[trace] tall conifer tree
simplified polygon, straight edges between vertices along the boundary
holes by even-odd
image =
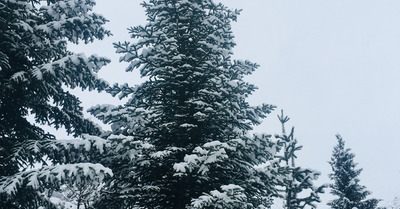
[[[307,168],[305,169],[297,165],[296,167],[295,159],[297,158],[297,151],[301,150],[303,146],[298,146],[298,142],[294,135],[294,126],[287,135],[285,125],[290,119],[289,117],[284,115],[282,109],[280,117],[278,114],[278,118],[282,125],[282,135],[275,136],[280,139],[284,143],[283,146],[281,159],[283,163],[282,169],[286,169],[286,173],[287,172],[283,187],[284,187],[282,194],[284,201],[284,209],[302,209],[307,207],[316,208],[316,203],[321,201],[319,195],[319,194],[324,193],[324,189],[328,185],[315,186],[314,181],[318,179],[320,175],[320,172]]]
[[[46,132],[36,124],[46,124],[56,128],[65,127],[68,133],[78,135],[85,134],[100,134],[100,129],[91,122],[83,117],[79,99],[67,91],[64,87],[103,90],[108,86],[106,82],[97,78],[96,72],[110,60],[96,56],[87,57],[83,54],[76,54],[67,50],[67,42],[78,44],[79,40],[87,43],[97,39],[101,39],[110,33],[102,27],[107,20],[100,15],[91,12],[95,2],[91,0],[1,0],[0,5],[0,208],[38,208],[43,205],[49,208],[55,207],[48,200],[48,196],[55,187],[68,180],[77,183],[86,179],[93,179],[111,171],[102,166],[88,163],[79,163],[86,160],[78,152],[91,147],[94,141],[101,142],[97,137],[91,137],[87,142],[73,141],[56,141],[54,136]],[[55,165],[48,165],[41,168],[29,169],[36,163],[45,163],[44,156]],[[32,115],[36,123],[27,120],[28,115]]]
[[[250,106],[246,99],[257,88],[243,80],[244,76],[252,73],[259,65],[246,61],[232,60],[232,49],[235,45],[231,28],[231,22],[236,20],[239,11],[233,11],[211,0],[149,0],[141,4],[146,10],[148,24],[144,26],[132,27],[129,32],[134,41],[114,44],[118,53],[123,54],[121,60],[130,63],[127,71],[138,69],[147,80],[138,86],[116,85],[109,90],[113,95],[118,95],[122,98],[130,95],[130,100],[124,105],[116,107],[104,105],[94,107],[90,111],[100,119],[112,125],[112,134],[108,137],[112,145],[108,153],[109,157],[104,159],[104,163],[114,170],[114,178],[106,187],[102,200],[98,202],[97,208],[169,208],[173,209],[196,208],[247,208],[268,207],[271,203],[271,197],[277,194],[275,185],[280,181],[278,165],[272,161],[281,146],[267,135],[248,135],[253,125],[257,125],[274,107],[270,105]]]
[[[329,175],[330,179],[334,181],[334,183],[330,185],[331,190],[331,194],[335,195],[337,198],[327,204],[332,207],[330,208],[337,209],[375,209],[380,200],[372,198],[370,199],[366,199],[370,192],[366,190],[366,187],[359,184],[359,179],[358,177],[362,171],[362,169],[356,169],[357,164],[354,161],[355,154],[351,153],[351,149],[345,148],[345,143],[341,136],[337,135],[338,144],[334,148],[330,163],[333,172]]]

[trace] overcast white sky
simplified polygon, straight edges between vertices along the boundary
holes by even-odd
[[[255,104],[265,102],[279,107],[256,131],[274,134],[280,131],[276,116],[282,108],[292,118],[289,125],[295,126],[297,139],[304,147],[299,156],[298,162],[303,166],[313,168],[322,172],[319,184],[328,183],[329,163],[332,150],[336,143],[335,134],[340,133],[356,156],[355,160],[363,170],[360,178],[363,185],[373,192],[372,197],[384,199],[383,206],[392,201],[396,196],[400,196],[400,65],[400,0],[300,0],[219,0],[231,8],[244,9],[237,23],[232,24],[237,45],[234,51],[236,59],[248,59],[261,65],[260,69],[248,79],[260,88],[250,100]],[[113,63],[101,71],[100,75],[111,83],[117,82],[121,83],[128,82],[132,84],[139,82],[138,73],[123,73],[127,63],[120,64],[112,46],[112,42],[130,40],[126,28],[145,23],[144,9],[139,5],[140,0],[97,0],[96,12],[102,14],[111,21],[107,26],[115,36],[88,46],[72,47],[76,50],[106,56],[112,59]],[[110,97],[91,94],[82,98],[86,107],[100,103],[108,103],[113,102]],[[325,194],[319,208],[329,208],[324,204],[333,198]]]

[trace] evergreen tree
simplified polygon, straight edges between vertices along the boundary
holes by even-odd
[[[334,148],[330,163],[333,172],[329,175],[330,179],[334,181],[334,183],[330,185],[331,190],[331,194],[332,194],[338,197],[327,204],[332,207],[330,208],[337,209],[375,209],[380,200],[372,198],[370,199],[366,199],[370,192],[366,190],[366,187],[359,184],[360,179],[359,181],[358,177],[362,171],[362,169],[356,169],[357,164],[354,161],[355,154],[351,153],[351,149],[345,148],[345,143],[340,135],[336,135],[338,143]]]
[[[279,121],[280,121],[282,125],[282,135],[275,136],[280,139],[284,143],[282,151],[284,152],[281,158],[284,164],[282,167],[287,169],[287,172],[283,187],[284,187],[283,195],[284,203],[284,207],[287,209],[302,209],[308,206],[316,209],[315,203],[321,201],[319,195],[320,193],[324,193],[324,189],[328,185],[315,186],[313,181],[317,180],[320,175],[320,172],[310,169],[309,168],[305,169],[296,165],[295,160],[297,157],[295,152],[301,150],[302,146],[297,145],[297,140],[294,136],[294,126],[291,130],[289,134],[286,134],[285,124],[291,119],[287,116],[284,116],[282,109],[280,117],[278,114]]]
[[[90,156],[83,157],[80,152],[95,147],[102,149],[105,141],[97,137],[89,137],[88,140],[57,141],[54,136],[45,131],[36,124],[50,125],[56,128],[64,127],[68,133],[76,135],[87,134],[100,134],[101,130],[91,122],[83,117],[79,99],[67,91],[64,87],[103,90],[108,86],[106,82],[98,78],[96,72],[110,60],[96,56],[87,57],[83,54],[76,54],[67,50],[67,42],[77,44],[80,40],[89,43],[96,39],[101,39],[110,33],[102,27],[106,20],[102,16],[91,12],[95,2],[91,0],[49,0],[45,1],[35,0],[1,0],[0,5],[0,183],[0,208],[38,208],[43,205],[49,208],[55,207],[48,200],[48,196],[57,186],[67,181],[78,183],[82,181],[101,180],[106,173],[111,174],[109,170],[98,164],[84,163]],[[31,169],[36,163],[43,163],[44,167]],[[26,118],[32,115],[36,123],[31,122]],[[53,163],[47,166],[48,161]]]
[[[111,147],[103,163],[111,168],[114,173],[113,180],[106,185],[107,190],[97,204],[96,208],[172,208],[176,209],[191,208],[247,208],[268,207],[271,203],[271,197],[277,195],[276,186],[280,181],[279,174],[279,165],[275,161],[275,155],[281,146],[268,135],[248,135],[253,125],[257,125],[274,107],[270,105],[250,106],[246,99],[257,87],[244,81],[243,77],[252,73],[259,66],[248,61],[240,61],[232,60],[232,49],[235,45],[231,29],[231,21],[235,21],[240,11],[231,11],[221,4],[217,4],[210,0],[149,0],[141,4],[145,8],[148,22],[146,26],[133,27],[129,30],[134,43],[127,42],[114,44],[118,53],[122,53],[121,61],[130,62],[127,72],[138,68],[142,76],[148,78],[145,82],[134,87],[123,85],[114,85],[109,92],[122,98],[130,96],[130,100],[125,105],[116,107],[101,105],[89,109],[95,116],[112,126],[112,133],[108,138],[111,142]]]
[[[400,209],[400,197],[396,197],[392,202],[391,205],[386,209]]]

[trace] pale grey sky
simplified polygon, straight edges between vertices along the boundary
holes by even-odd
[[[360,178],[363,185],[373,192],[372,197],[384,199],[383,205],[392,201],[396,196],[400,196],[400,23],[400,1],[396,0],[300,0],[219,0],[230,8],[244,9],[237,22],[232,25],[237,45],[234,50],[236,59],[248,59],[261,65],[260,69],[248,80],[260,87],[251,99],[254,104],[263,102],[278,105],[278,110],[283,109],[292,118],[290,124],[295,126],[297,139],[304,147],[299,156],[298,162],[303,166],[313,168],[322,172],[319,184],[330,182],[327,176],[330,171],[329,162],[332,150],[336,143],[335,134],[340,133],[345,140],[347,145],[356,155],[355,160],[363,170]],[[118,56],[112,46],[112,42],[130,40],[126,28],[145,23],[145,16],[139,0],[128,1],[124,0],[97,0],[96,12],[102,14],[111,21],[106,27],[115,35],[102,42],[97,42],[87,47],[73,47],[74,50],[106,56],[112,59],[113,63],[100,72],[100,76],[112,83],[117,82],[139,83],[138,73],[123,73],[127,63],[118,63]],[[273,134],[280,132],[276,110],[261,126],[257,127],[255,131]],[[116,100],[109,97],[91,94],[82,98],[86,107],[100,103],[109,103]],[[318,208],[329,208],[324,204],[333,198],[328,194],[323,196],[323,202]]]

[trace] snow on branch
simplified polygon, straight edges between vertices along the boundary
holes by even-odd
[[[213,190],[208,193],[206,193],[197,198],[192,200],[191,206],[196,209],[205,208],[212,206],[212,208],[247,208],[246,204],[247,200],[247,196],[246,196],[242,187],[232,184],[227,185],[222,185],[219,190]]]
[[[82,149],[87,152],[88,152],[96,150],[101,154],[105,151],[106,148],[110,147],[108,140],[99,137],[86,134],[83,135],[83,140],[77,140],[79,139],[73,140],[58,140],[54,141],[55,145],[64,149],[72,148],[77,149]]]
[[[223,162],[225,160],[229,158],[226,151],[235,149],[235,147],[227,144],[229,143],[223,143],[219,141],[214,141],[203,144],[205,145],[197,147],[193,150],[193,154],[187,155],[184,158],[184,162],[176,163],[174,165],[174,169],[178,173],[174,175],[182,176],[187,170],[191,171],[198,168],[198,173],[201,173],[203,175],[209,171],[209,167],[215,163]]]
[[[95,86],[99,86],[101,91],[110,85],[103,79],[98,78],[96,72],[98,72],[100,68],[108,64],[111,61],[107,58],[94,55],[89,56],[91,57],[87,57],[82,53],[77,54],[71,54],[60,59],[55,60],[51,62],[44,64],[38,67],[34,67],[30,72],[33,77],[38,80],[41,80],[47,77],[51,77],[53,79],[58,80],[72,88],[75,88],[77,84],[84,89],[88,88],[90,90],[94,89]],[[84,79],[86,78],[92,78],[90,79]]]
[[[78,184],[84,181],[89,181],[95,184],[99,184],[107,177],[113,176],[112,171],[100,164],[84,163],[80,163],[76,164],[69,164],[49,166],[45,166],[41,168],[25,171],[20,172],[16,174],[11,178],[9,177],[0,179],[0,193],[5,193],[9,195],[15,195],[20,188],[26,187],[30,187],[35,190],[40,190],[42,191],[47,188],[56,188],[65,183]]]

